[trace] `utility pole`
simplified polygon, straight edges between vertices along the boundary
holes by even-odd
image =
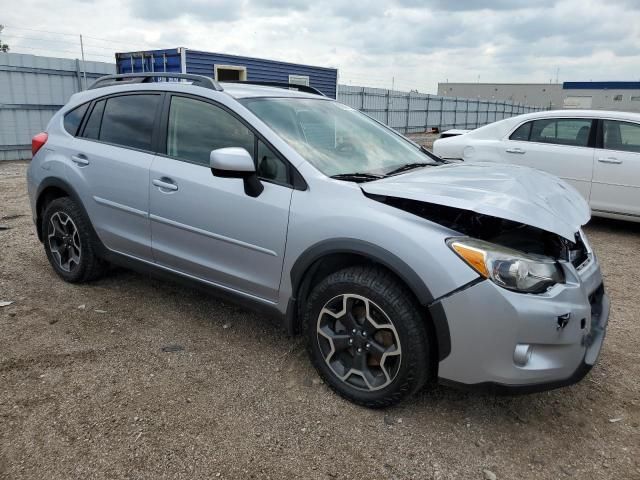
[[[86,74],[85,59],[83,43],[83,38],[81,33],[80,36],[80,40],[81,54],[82,60],[83,80],[83,90],[86,90],[87,88]]]

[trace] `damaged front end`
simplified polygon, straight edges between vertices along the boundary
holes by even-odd
[[[416,200],[379,195],[367,194],[369,198],[428,220],[460,233],[465,236],[498,245],[527,254],[547,257],[559,261],[566,261],[578,268],[589,259],[589,251],[578,231],[573,242],[557,234],[535,227],[518,222],[459,208],[429,203]]]

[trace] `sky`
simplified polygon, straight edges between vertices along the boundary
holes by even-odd
[[[87,59],[113,62],[113,53],[182,46],[193,49],[251,56],[339,68],[340,83],[436,93],[437,82],[534,82],[604,80],[640,80],[640,0],[574,0],[558,1],[494,0],[484,1],[462,0],[350,0],[344,1],[264,0],[2,0],[0,23],[6,26],[0,38],[13,52],[75,58],[80,56],[78,34],[83,34]]]

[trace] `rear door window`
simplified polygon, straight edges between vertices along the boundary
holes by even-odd
[[[613,150],[640,153],[640,125],[635,123],[607,120],[603,120],[603,148]]]
[[[156,94],[143,94],[139,95],[127,95],[108,98],[104,110],[99,136],[99,140],[109,143],[148,151],[152,151],[152,132],[161,96]]]
[[[100,101],[96,102],[92,109],[89,117],[87,121],[82,135],[84,138],[93,139],[97,140],[99,138],[100,128],[101,123],[105,105],[106,101],[101,99]]]
[[[588,146],[589,139],[592,123],[592,119],[571,119],[564,118],[560,119],[545,119],[535,120],[532,125],[529,140],[533,142],[572,146]]]

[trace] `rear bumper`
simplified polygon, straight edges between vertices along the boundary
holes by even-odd
[[[443,300],[442,305],[449,325],[451,338],[451,354],[439,363],[439,379],[441,383],[463,388],[510,394],[530,393],[558,388],[578,382],[588,373],[597,360],[605,338],[610,306],[609,297],[605,294],[598,262],[594,259],[580,273],[571,266],[566,267],[567,282],[542,295],[528,295],[507,291],[488,281],[484,281]],[[561,326],[560,318],[569,318],[565,325]]]

